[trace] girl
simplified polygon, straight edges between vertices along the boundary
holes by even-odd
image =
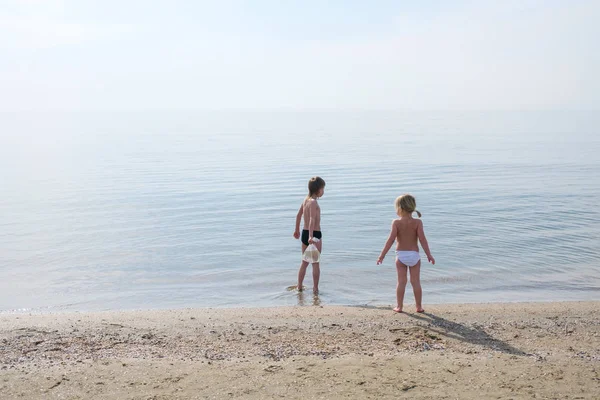
[[[294,238],[299,239],[300,235],[299,229],[300,221],[304,215],[304,220],[303,229],[301,237],[302,245],[302,254],[308,245],[314,243],[318,250],[322,252],[322,235],[320,225],[320,208],[317,199],[323,196],[325,187],[325,181],[319,177],[312,177],[308,183],[308,194],[301,205],[297,214],[294,234]],[[298,291],[303,291],[303,282],[306,272],[307,267],[309,263],[302,259],[298,275]],[[313,263],[313,292],[317,294],[320,275],[320,267],[319,263]],[[314,239],[320,239],[315,242]]]
[[[416,211],[417,215],[421,218],[421,213],[416,210],[416,201],[414,197],[408,193],[397,198],[395,202],[396,214],[401,218],[393,220],[389,237],[377,261],[377,265],[381,264],[394,241],[397,241],[396,252],[396,264],[398,279],[396,291],[397,301],[397,305],[392,311],[402,313],[405,288],[407,281],[407,271],[410,266],[410,281],[413,288],[416,304],[416,311],[420,313],[424,312],[422,305],[422,291],[420,283],[420,269],[421,263],[417,238],[421,244],[427,256],[429,262],[435,265],[435,260],[431,254],[423,228],[423,224],[421,220],[412,218],[412,213]]]

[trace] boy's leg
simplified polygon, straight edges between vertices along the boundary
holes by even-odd
[[[416,304],[416,308],[417,312],[423,312],[422,303],[422,290],[420,282],[420,272],[421,260],[417,264],[410,268],[410,281],[413,288],[414,295]]]
[[[313,291],[314,293],[318,293],[318,287],[320,276],[320,263],[314,263],[312,264],[313,284]]]
[[[312,270],[313,276],[313,291],[314,293],[318,293],[318,287],[320,276],[320,263],[313,263],[312,266],[313,272]],[[321,252],[322,254],[322,240],[321,240],[315,244],[320,254]]]
[[[398,279],[396,291],[397,301],[397,306],[392,311],[398,312],[402,312],[403,306],[403,301],[405,292],[405,288],[407,283],[407,271],[408,267],[396,259],[396,263],[397,275]]]
[[[297,289],[300,291],[304,290],[303,289],[303,282],[306,272],[309,263],[303,260],[302,259],[298,274],[298,284]],[[302,255],[306,249],[306,245],[302,244]]]

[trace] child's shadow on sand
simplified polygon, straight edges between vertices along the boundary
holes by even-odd
[[[503,352],[508,354],[522,356],[528,356],[532,355],[516,348],[501,340],[495,338],[487,333],[483,328],[477,327],[468,327],[462,324],[448,320],[430,313],[417,314],[407,313],[405,314],[420,321],[429,323],[428,329],[446,337],[457,340],[489,348],[490,349]]]

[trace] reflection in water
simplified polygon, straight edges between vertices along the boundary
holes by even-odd
[[[305,291],[300,291],[297,293],[298,301],[298,305],[301,306],[305,306],[306,304],[306,298],[310,295],[307,295]],[[321,301],[319,297],[318,293],[312,293],[312,305],[315,306],[319,306],[321,305]]]

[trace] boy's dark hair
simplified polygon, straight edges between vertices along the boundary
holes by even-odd
[[[320,189],[324,188],[326,184],[324,180],[320,177],[316,176],[310,179],[308,183],[308,188],[309,194],[308,192],[307,198],[311,198],[314,194],[318,193]]]

